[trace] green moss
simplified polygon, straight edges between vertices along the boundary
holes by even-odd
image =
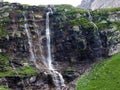
[[[11,90],[11,89],[1,86],[0,85],[0,90]]]
[[[29,66],[25,66],[21,69],[17,69],[18,74],[21,75],[25,76],[26,75],[34,75],[38,73],[38,72],[39,71],[34,68]]]
[[[10,21],[10,19],[11,18],[7,17],[3,19],[6,24],[7,22],[7,25]]]
[[[0,37],[5,37],[7,35],[11,35],[12,33],[12,31],[8,30],[4,30],[4,27],[0,26]]]
[[[22,77],[23,76],[29,76],[38,74],[38,71],[35,69],[31,67],[24,67],[23,69],[19,69],[15,70],[17,71],[13,70],[10,66],[8,70],[7,68],[7,71],[3,72],[0,72],[0,77],[6,77],[13,76],[17,76],[17,73],[15,72],[18,72],[18,75]]]
[[[6,7],[5,12],[11,13],[13,11],[9,8],[7,8]]]
[[[70,21],[72,25],[77,26],[81,26],[85,29],[91,29],[91,31],[94,27],[92,23],[90,22],[85,18],[78,18],[80,19],[75,19]]]
[[[3,72],[7,70],[6,68],[8,67],[9,60],[9,56],[5,55],[7,56],[5,56],[1,54],[0,55],[0,71],[4,71]]]
[[[103,30],[111,28],[111,25],[108,23],[98,23],[96,24],[100,30]]]
[[[117,54],[106,60],[105,60],[98,64],[93,66],[93,67],[92,71],[88,72],[80,78],[77,84],[77,90],[119,90],[120,88],[120,53],[118,54]]]
[[[22,10],[17,10],[16,12],[20,14],[24,13],[23,12]]]
[[[25,66],[21,68],[16,68],[16,69],[15,71],[12,67],[8,67],[7,66],[6,71],[2,72],[0,72],[0,77],[3,77],[16,76],[18,72],[19,76],[28,76],[35,75],[39,73],[38,70],[37,70],[34,68],[30,66]],[[16,72],[17,72],[17,73],[16,74]]]
[[[114,27],[114,26],[118,28],[115,30],[120,30],[120,22],[116,21],[118,22],[113,22],[107,21],[107,23],[102,23],[100,22],[95,24],[98,26],[99,30],[101,30],[110,29]]]
[[[55,5],[53,6],[57,9],[56,10],[60,11],[65,9],[70,10],[74,10],[76,8],[71,5],[67,4],[63,4],[61,5]]]
[[[109,12],[115,12],[120,11],[120,7],[115,7],[117,8],[105,8],[100,10],[100,11]]]
[[[88,11],[86,10],[80,9],[68,4],[62,4],[60,5],[54,5],[55,9],[58,11],[62,11],[66,9],[66,12],[82,12],[80,13],[84,12],[84,13]]]
[[[17,75],[16,72],[20,75],[21,76],[28,76],[26,75],[30,76],[28,75],[34,75],[38,73],[38,70],[32,67],[27,64],[26,67],[24,64],[22,67],[18,68],[16,68],[16,71],[12,68],[9,61],[9,59],[10,61],[9,56],[5,55],[7,56],[3,55],[0,54],[0,77],[11,76],[16,76]]]
[[[10,30],[6,30],[6,27],[9,25],[10,19],[9,17],[4,17],[6,18],[2,18],[0,21],[0,37],[4,37],[4,36],[12,34],[12,31]]]
[[[6,71],[2,72],[0,72],[0,77],[13,76],[17,75],[16,74],[14,70],[10,67],[8,67]]]

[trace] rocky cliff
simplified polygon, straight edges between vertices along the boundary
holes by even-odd
[[[103,8],[109,8],[120,7],[120,1],[118,0],[106,0],[108,1],[104,0],[82,0],[81,5],[77,6],[80,8],[85,9],[92,9],[93,10]]]
[[[71,83],[75,78],[84,73],[87,68],[94,62],[100,60],[116,53],[120,52],[120,16],[119,18],[120,12],[120,8],[105,9],[92,11],[82,10],[73,7],[69,5],[57,5],[52,8],[54,13],[50,15],[51,42],[52,53],[52,57],[54,61],[53,64],[58,71],[61,72],[67,84]],[[47,9],[43,6],[35,6],[23,5],[16,3],[11,3],[3,2],[5,3],[0,3],[1,7],[0,8],[0,58],[0,85],[10,88],[14,90],[48,90],[48,88],[54,87],[54,85],[49,74],[46,74],[47,72],[45,67],[43,63],[43,59],[41,54],[46,55],[46,42],[45,29],[46,23],[45,25],[46,15]],[[27,35],[25,31],[25,26],[26,22],[28,25],[28,29],[29,29],[33,45],[35,48],[34,54],[35,52],[37,58],[37,62],[41,68],[39,71],[30,59],[30,48]],[[70,90],[75,90],[74,84],[69,86],[73,86],[67,89]],[[24,20],[24,11],[27,19],[27,21]],[[42,48],[43,52],[40,50],[38,50],[39,46]],[[40,40],[40,43],[37,42]]]
[[[0,2],[3,2],[3,0],[0,0]]]

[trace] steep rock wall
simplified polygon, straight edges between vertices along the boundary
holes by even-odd
[[[96,29],[94,25],[89,20],[89,16],[88,11],[85,11],[77,9],[69,5],[60,5],[56,6],[53,7],[55,7],[53,15],[50,15],[50,20],[52,52],[52,57],[54,60],[54,62],[52,62],[58,71],[60,71],[63,75],[66,81],[66,83],[68,83],[72,81],[77,77],[85,72],[85,71],[94,61],[101,60],[101,58],[104,58],[114,54],[120,52],[120,36],[119,19],[120,21],[119,12],[119,7],[118,9],[108,10],[102,10],[90,11],[91,14],[93,18],[93,22],[98,26],[98,31],[96,31]],[[40,61],[36,63],[40,63],[41,71],[37,71],[34,67],[35,67],[31,61],[30,60],[30,54],[28,40],[25,30],[24,25],[25,23],[23,15],[23,11],[26,11],[26,16],[28,20],[29,29],[33,40],[33,44],[35,45],[37,50],[37,42],[38,36],[35,30],[36,27],[38,28],[40,36],[41,42],[40,46],[41,45],[45,46],[46,41],[45,34],[45,18],[46,10],[44,6],[33,6],[23,5],[15,3],[11,4],[7,3],[1,3],[2,7],[0,7],[0,42],[0,55],[3,66],[0,67],[2,67],[1,72],[6,73],[7,73],[7,76],[5,75],[1,75],[1,82],[6,81],[6,83],[0,85],[6,85],[8,82],[8,87],[13,88],[14,90],[20,86],[18,85],[22,85],[22,90],[23,89],[28,88],[27,86],[29,85],[29,89],[41,89],[41,85],[49,88],[47,84],[51,84],[51,78],[49,75],[44,77],[45,73],[44,72],[45,70],[41,67],[44,67],[42,63]],[[18,71],[19,77],[16,77],[18,75],[17,74],[14,70],[14,66],[16,67]],[[16,83],[11,84],[15,79],[16,78],[17,78],[20,80]],[[22,79],[24,83],[28,82],[27,83],[24,87],[23,85],[25,84],[21,84]],[[36,21],[33,21],[33,16],[34,16]],[[6,70],[5,65],[9,66]],[[45,47],[43,47],[44,51],[44,55],[45,53]],[[34,22],[35,22],[37,26],[35,27]],[[9,70],[11,74],[8,74]],[[3,77],[6,77],[4,81]],[[45,88],[42,90],[46,90]],[[30,72],[27,71],[30,70]],[[25,71],[23,72],[20,71]]]
[[[81,4],[78,6],[79,8],[84,9],[92,9],[92,10],[104,8],[111,8],[120,7],[120,1],[116,0],[111,0],[105,1],[107,0],[82,0]]]

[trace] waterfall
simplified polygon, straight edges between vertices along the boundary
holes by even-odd
[[[49,22],[49,16],[50,12],[47,12],[46,17],[46,31],[47,45],[47,52],[48,50],[47,54],[48,54],[47,58],[48,66],[49,70],[54,70],[52,64],[51,50],[51,44],[50,39],[50,35]]]
[[[47,57],[45,54],[44,56],[43,49],[44,51],[43,47],[46,47],[41,45],[42,39],[41,40],[42,36],[40,36],[40,33],[37,27],[37,25],[35,21],[35,18],[34,13],[32,10],[33,17],[32,17],[34,29],[34,31],[36,35],[33,39],[32,34],[29,28],[28,21],[26,14],[26,12],[23,12],[24,20],[24,24],[25,22],[24,26],[25,30],[28,40],[30,55],[30,59],[33,63],[37,69],[42,70],[40,69],[45,69],[48,74],[51,75],[55,88],[55,90],[62,90],[62,86],[63,87],[65,86],[64,81],[64,80],[61,74],[54,69],[52,62],[53,62],[51,52],[51,40],[50,33],[49,20],[49,16],[52,12],[53,13],[51,8],[47,8],[49,9],[49,12],[46,13],[46,41]]]
[[[31,36],[30,32],[28,28],[28,26],[26,14],[27,13],[23,12],[24,20],[25,24],[24,24],[26,35],[27,33],[29,47],[30,55],[31,58],[30,58],[32,62],[33,62],[37,69],[39,69],[40,68],[36,61],[36,57],[35,56],[37,55],[35,55],[32,42],[33,42]]]
[[[61,86],[64,86],[64,80],[62,76],[59,72],[55,71],[55,70],[52,64],[52,60],[51,49],[51,39],[50,41],[51,37],[50,39],[50,33],[49,20],[49,14],[53,13],[51,8],[49,8],[49,12],[46,13],[46,35],[47,43],[46,41],[47,45],[47,53],[48,55],[47,56],[48,68],[51,72],[54,83],[56,87],[56,90],[61,90]]]

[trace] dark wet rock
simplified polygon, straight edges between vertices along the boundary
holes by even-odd
[[[72,71],[68,71],[64,72],[63,76],[66,81],[67,82],[71,82],[76,79],[79,75],[79,73]]]

